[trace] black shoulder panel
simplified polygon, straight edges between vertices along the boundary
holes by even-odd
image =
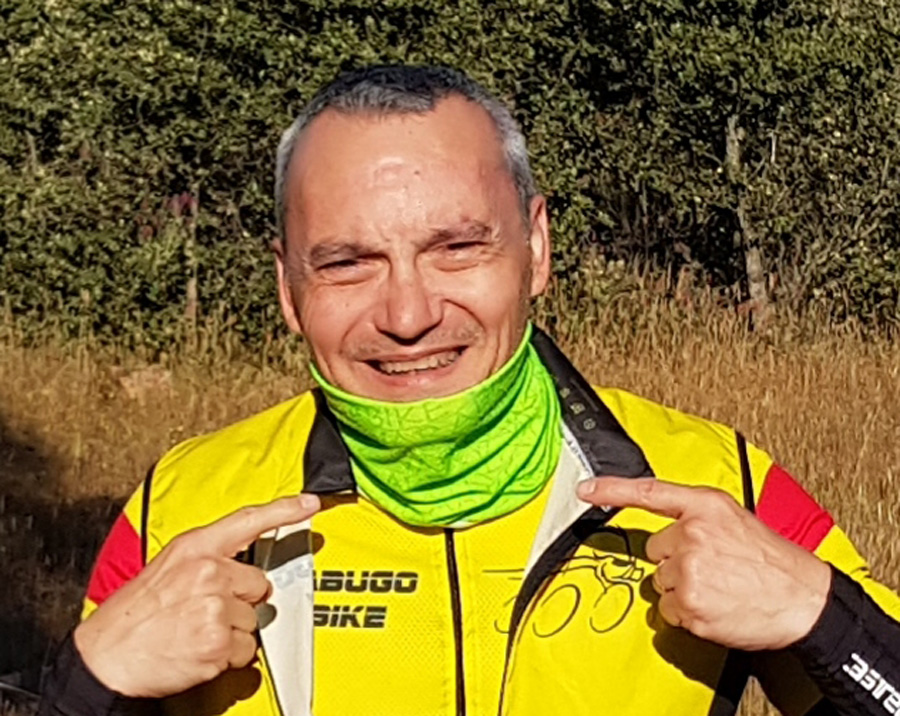
[[[555,382],[562,410],[563,420],[575,438],[588,461],[595,475],[610,475],[627,477],[652,476],[653,472],[641,449],[627,434],[587,381],[575,368],[564,354],[544,332],[535,326],[532,337],[532,343]]]
[[[349,453],[340,435],[335,418],[328,407],[321,390],[314,388],[313,393],[316,405],[316,415],[306,445],[304,456],[304,492],[323,494],[347,491],[355,491],[356,487],[350,463]]]

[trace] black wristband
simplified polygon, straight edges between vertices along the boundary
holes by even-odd
[[[158,713],[158,702],[152,699],[126,697],[108,688],[99,681],[87,667],[77,650],[71,632],[59,647],[54,663],[43,684],[39,716],[151,716]]]

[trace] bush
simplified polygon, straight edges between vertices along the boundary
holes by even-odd
[[[579,258],[587,248],[610,259],[645,258],[663,264],[689,262],[717,286],[735,286],[744,273],[735,211],[742,201],[782,300],[795,309],[814,300],[836,315],[896,322],[900,285],[898,75],[900,8],[887,1],[753,0],[507,0],[449,3],[438,0],[315,0],[276,4],[221,0],[145,0],[131,3],[97,0],[0,0],[0,38],[8,49],[0,62],[0,190],[3,196],[0,236],[0,284],[9,316],[33,335],[52,326],[67,335],[89,334],[123,345],[162,349],[192,326],[191,286],[197,286],[199,312],[254,344],[279,329],[271,267],[263,247],[274,235],[271,177],[277,137],[314,90],[341,70],[371,62],[431,62],[459,66],[511,103],[529,135],[538,180],[549,196],[555,226],[557,275],[578,290]],[[725,130],[732,116],[744,132],[740,176],[725,171]]]

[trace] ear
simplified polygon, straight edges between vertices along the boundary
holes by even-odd
[[[529,243],[531,251],[531,277],[530,296],[535,297],[544,292],[550,277],[550,239],[545,197],[540,194],[531,199],[529,210],[530,225],[529,230]]]
[[[281,239],[277,239],[272,242],[271,247],[275,258],[278,289],[280,307],[284,318],[289,328],[293,333],[302,334],[302,327],[289,280],[289,271],[287,266],[286,247]]]

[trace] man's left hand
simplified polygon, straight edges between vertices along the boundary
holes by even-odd
[[[650,478],[601,477],[579,483],[578,497],[597,506],[639,508],[676,521],[650,537],[646,545],[647,558],[658,565],[651,582],[660,596],[658,610],[665,621],[722,646],[746,650],[781,649],[808,635],[824,608],[832,577],[828,564],[773,531],[728,495],[716,489],[683,486]]]

